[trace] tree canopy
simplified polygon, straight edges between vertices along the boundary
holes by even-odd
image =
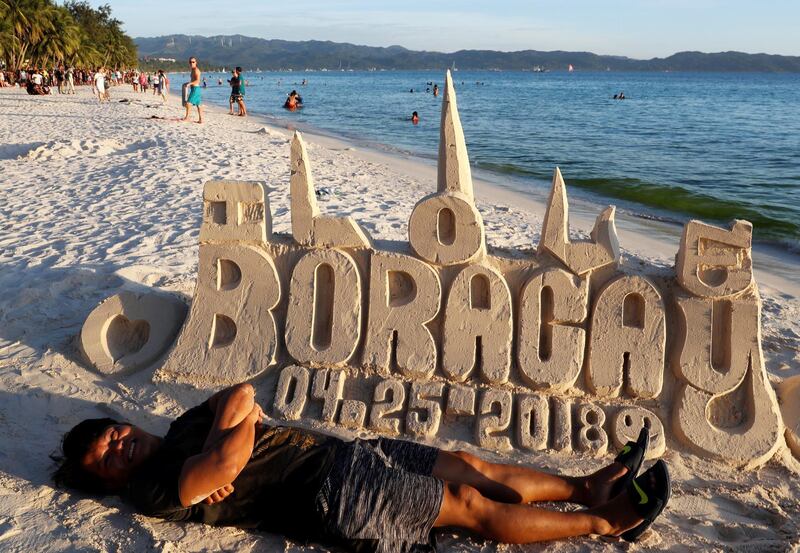
[[[95,9],[88,2],[71,0],[59,5],[50,0],[0,0],[0,57],[8,69],[15,70],[28,66],[46,67],[56,64],[89,67],[105,66],[115,68],[137,66],[137,49],[132,39],[122,31],[120,21],[112,17],[110,6],[105,5]]]

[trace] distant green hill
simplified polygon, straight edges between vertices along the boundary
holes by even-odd
[[[483,50],[462,50],[450,53],[409,50],[400,46],[374,47],[326,41],[298,41],[270,40],[239,35],[206,37],[199,36],[171,35],[159,37],[134,39],[141,58],[175,58],[181,64],[191,55],[198,57],[202,64],[228,67],[239,65],[247,69],[260,68],[264,70],[293,69],[366,70],[370,69],[407,70],[444,69],[453,65],[464,70],[532,70],[537,66],[546,70],[566,70],[571,63],[577,71],[653,71],[800,72],[800,57],[736,52],[707,53],[697,52],[680,52],[666,58],[639,60],[626,57],[597,55],[589,52],[541,51],[529,50],[510,52]]]

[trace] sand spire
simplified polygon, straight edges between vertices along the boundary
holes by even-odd
[[[466,194],[469,198],[473,198],[473,190],[469,160],[462,127],[459,119],[455,90],[449,69],[446,74],[444,96],[442,106],[440,130],[440,139],[438,159],[438,173],[437,186],[439,192],[456,191]]]
[[[321,216],[316,200],[316,192],[306,147],[300,133],[295,131],[291,142],[290,163],[291,171],[290,182],[292,235],[294,239],[302,245],[315,246],[369,247],[370,239],[364,230],[350,217],[329,217]]]

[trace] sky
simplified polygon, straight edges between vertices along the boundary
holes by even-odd
[[[696,50],[706,52],[734,50],[752,53],[800,55],[800,0],[497,0],[489,1],[451,0],[405,1],[325,0],[270,1],[260,0],[89,0],[92,5],[110,4],[114,16],[121,21],[126,32],[133,37],[149,37],[173,34],[187,34],[208,36],[238,34],[249,36],[290,40],[327,40],[374,46],[400,45],[410,49],[451,52],[462,49],[591,51],[600,54],[619,55],[642,59],[667,56],[679,51]]]

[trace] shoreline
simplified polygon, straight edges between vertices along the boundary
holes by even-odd
[[[429,158],[377,146],[367,146],[366,141],[336,135],[326,129],[320,129],[306,123],[293,125],[274,115],[248,111],[248,119],[290,137],[294,129],[301,131],[307,140],[331,149],[344,150],[366,161],[385,164],[402,173],[432,184],[431,193],[436,190],[436,155]],[[674,263],[684,224],[647,217],[621,208],[616,211],[617,230],[621,249],[638,257],[658,259],[662,262]],[[753,259],[756,282],[772,290],[787,293],[794,298],[800,298],[800,255],[767,243],[753,241]],[[501,182],[503,175],[479,168],[480,177],[472,176],[477,200],[489,204],[501,203],[519,207],[541,220],[545,214],[549,183],[544,197],[540,198],[534,193]],[[577,236],[587,237],[593,227],[596,216],[608,205],[615,205],[610,197],[608,204],[600,204],[582,196],[578,189],[569,185],[569,178],[565,178],[570,205],[570,230]],[[204,105],[221,115],[229,116],[223,106],[210,102]]]

